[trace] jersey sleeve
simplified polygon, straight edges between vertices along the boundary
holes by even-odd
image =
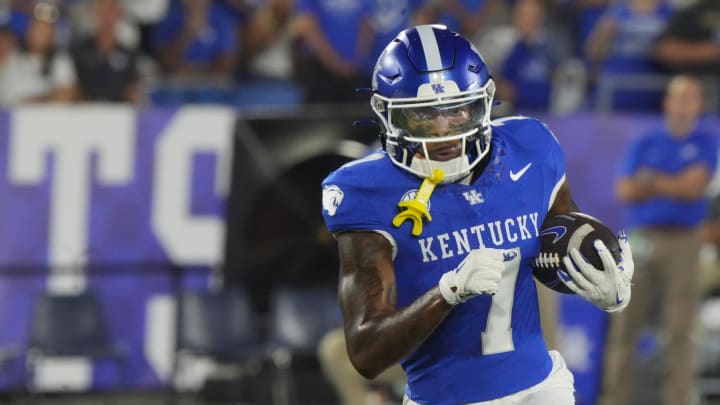
[[[322,184],[322,213],[328,230],[333,234],[344,231],[363,230],[375,230],[382,229],[378,215],[374,212],[373,195],[367,182],[367,178],[363,178],[361,173],[341,168],[326,178]]]
[[[560,188],[566,179],[566,165],[563,151],[558,140],[549,128],[545,124],[537,121],[539,136],[544,137],[547,145],[546,150],[546,156],[542,166],[544,183],[543,191],[546,203],[546,208],[548,212],[553,205],[558,192]]]

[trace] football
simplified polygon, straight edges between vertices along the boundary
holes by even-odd
[[[598,239],[603,241],[617,262],[621,259],[618,242],[614,233],[604,224],[599,220],[587,214],[573,212],[548,218],[544,221],[540,234],[541,245],[539,254],[533,261],[532,265],[535,278],[546,286],[558,292],[571,294],[573,293],[557,276],[556,270],[560,269],[565,270],[562,258],[569,254],[570,249],[577,248],[584,257],[597,269],[603,270],[602,261],[593,245],[594,241]]]

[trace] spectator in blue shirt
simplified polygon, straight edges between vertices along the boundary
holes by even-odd
[[[437,6],[439,10],[439,22],[466,37],[473,37],[481,28],[489,23],[489,17],[493,15],[498,9],[501,4],[501,0],[437,0]]]
[[[588,39],[608,7],[608,0],[569,0],[569,5],[561,4],[556,8],[560,13],[560,18],[564,17],[570,19],[566,23],[570,24],[571,30],[573,34],[573,50],[576,55],[581,56],[585,56],[584,48]],[[563,11],[568,11],[567,15],[562,14]]]
[[[3,21],[13,33],[18,40],[18,44],[21,46],[26,46],[25,36],[33,18],[34,12],[37,5],[34,1],[22,1],[14,0],[7,2],[3,2],[3,16],[2,15]],[[58,15],[52,15],[52,19],[57,19]],[[56,6],[51,8],[57,12]],[[50,10],[50,8],[45,7],[45,9]]]
[[[514,108],[520,110],[546,111],[549,107],[552,88],[552,80],[553,74],[560,61],[560,46],[550,39],[548,34],[544,27],[544,15],[543,6],[539,0],[518,0],[513,10],[513,24],[514,34],[516,38],[503,61],[499,65],[499,74],[497,78],[499,99],[512,103]]]
[[[655,63],[652,54],[654,44],[659,37],[672,13],[671,7],[662,0],[628,0],[611,7],[603,16],[588,40],[587,47],[588,59],[596,64],[594,68],[597,72],[598,88],[613,85],[609,81],[627,79],[619,84],[619,90],[613,93],[612,108],[623,110],[644,110],[659,111],[664,87],[662,81],[657,88],[648,90],[634,87],[638,84],[644,83],[642,76],[662,74],[662,69]]]
[[[369,75],[371,74],[377,60],[381,53],[390,41],[394,39],[399,32],[412,25],[419,25],[432,23],[434,13],[433,8],[430,4],[432,0],[375,0],[374,9],[370,21],[374,34],[370,54],[367,60],[366,69]]]
[[[672,78],[663,101],[664,125],[645,134],[632,142],[627,152],[621,176],[616,184],[616,194],[628,207],[631,244],[639,247],[635,262],[634,283],[643,287],[634,289],[633,302],[624,311],[612,317],[605,362],[602,405],[625,405],[630,403],[633,384],[635,347],[651,312],[660,309],[664,342],[662,356],[667,365],[661,386],[662,404],[690,404],[694,373],[693,360],[695,356],[691,335],[700,293],[698,282],[698,256],[700,245],[698,227],[707,216],[708,202],[704,194],[716,164],[718,149],[716,138],[700,128],[698,120],[703,108],[703,93],[702,82],[694,77],[682,75]]]
[[[297,0],[294,24],[297,37],[302,47],[298,56],[298,78],[302,85],[306,102],[342,102],[363,100],[363,96],[358,97],[355,93],[357,87],[368,87],[370,81],[363,72],[369,55],[372,38],[372,28],[370,24],[370,16],[374,8],[373,0]]]
[[[233,74],[237,43],[232,19],[210,0],[183,0],[174,3],[163,20],[154,29],[154,45],[161,66],[166,73],[183,75],[202,74]]]

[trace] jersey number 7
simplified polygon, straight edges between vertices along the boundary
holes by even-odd
[[[485,329],[482,333],[482,351],[483,355],[496,354],[515,350],[512,336],[511,319],[514,301],[515,287],[519,271],[521,261],[520,248],[505,250],[505,267],[496,293],[492,298]]]

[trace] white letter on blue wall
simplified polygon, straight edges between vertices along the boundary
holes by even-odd
[[[93,178],[90,172],[91,156],[96,155],[97,169],[96,178],[99,184],[116,185],[129,182],[133,175],[133,164],[135,153],[135,111],[125,107],[90,106],[86,107],[39,106],[19,108],[12,115],[8,172],[10,181],[16,184],[36,185],[43,182],[47,174],[46,163],[50,155],[54,156],[54,171],[50,173],[52,186],[51,193],[48,238],[48,261],[51,266],[73,266],[82,267],[86,261],[90,188]],[[57,274],[50,274],[47,287],[58,292],[85,288],[84,277],[70,279]]]
[[[234,110],[222,108],[188,107],[178,111],[159,138],[156,151],[153,195],[152,224],[153,230],[173,262],[184,264],[214,265],[221,261],[225,235],[224,218],[217,216],[200,216],[191,214],[193,157],[200,153],[215,153],[217,158],[215,193],[224,198],[226,193],[227,177],[231,156],[231,142],[235,119]]]

